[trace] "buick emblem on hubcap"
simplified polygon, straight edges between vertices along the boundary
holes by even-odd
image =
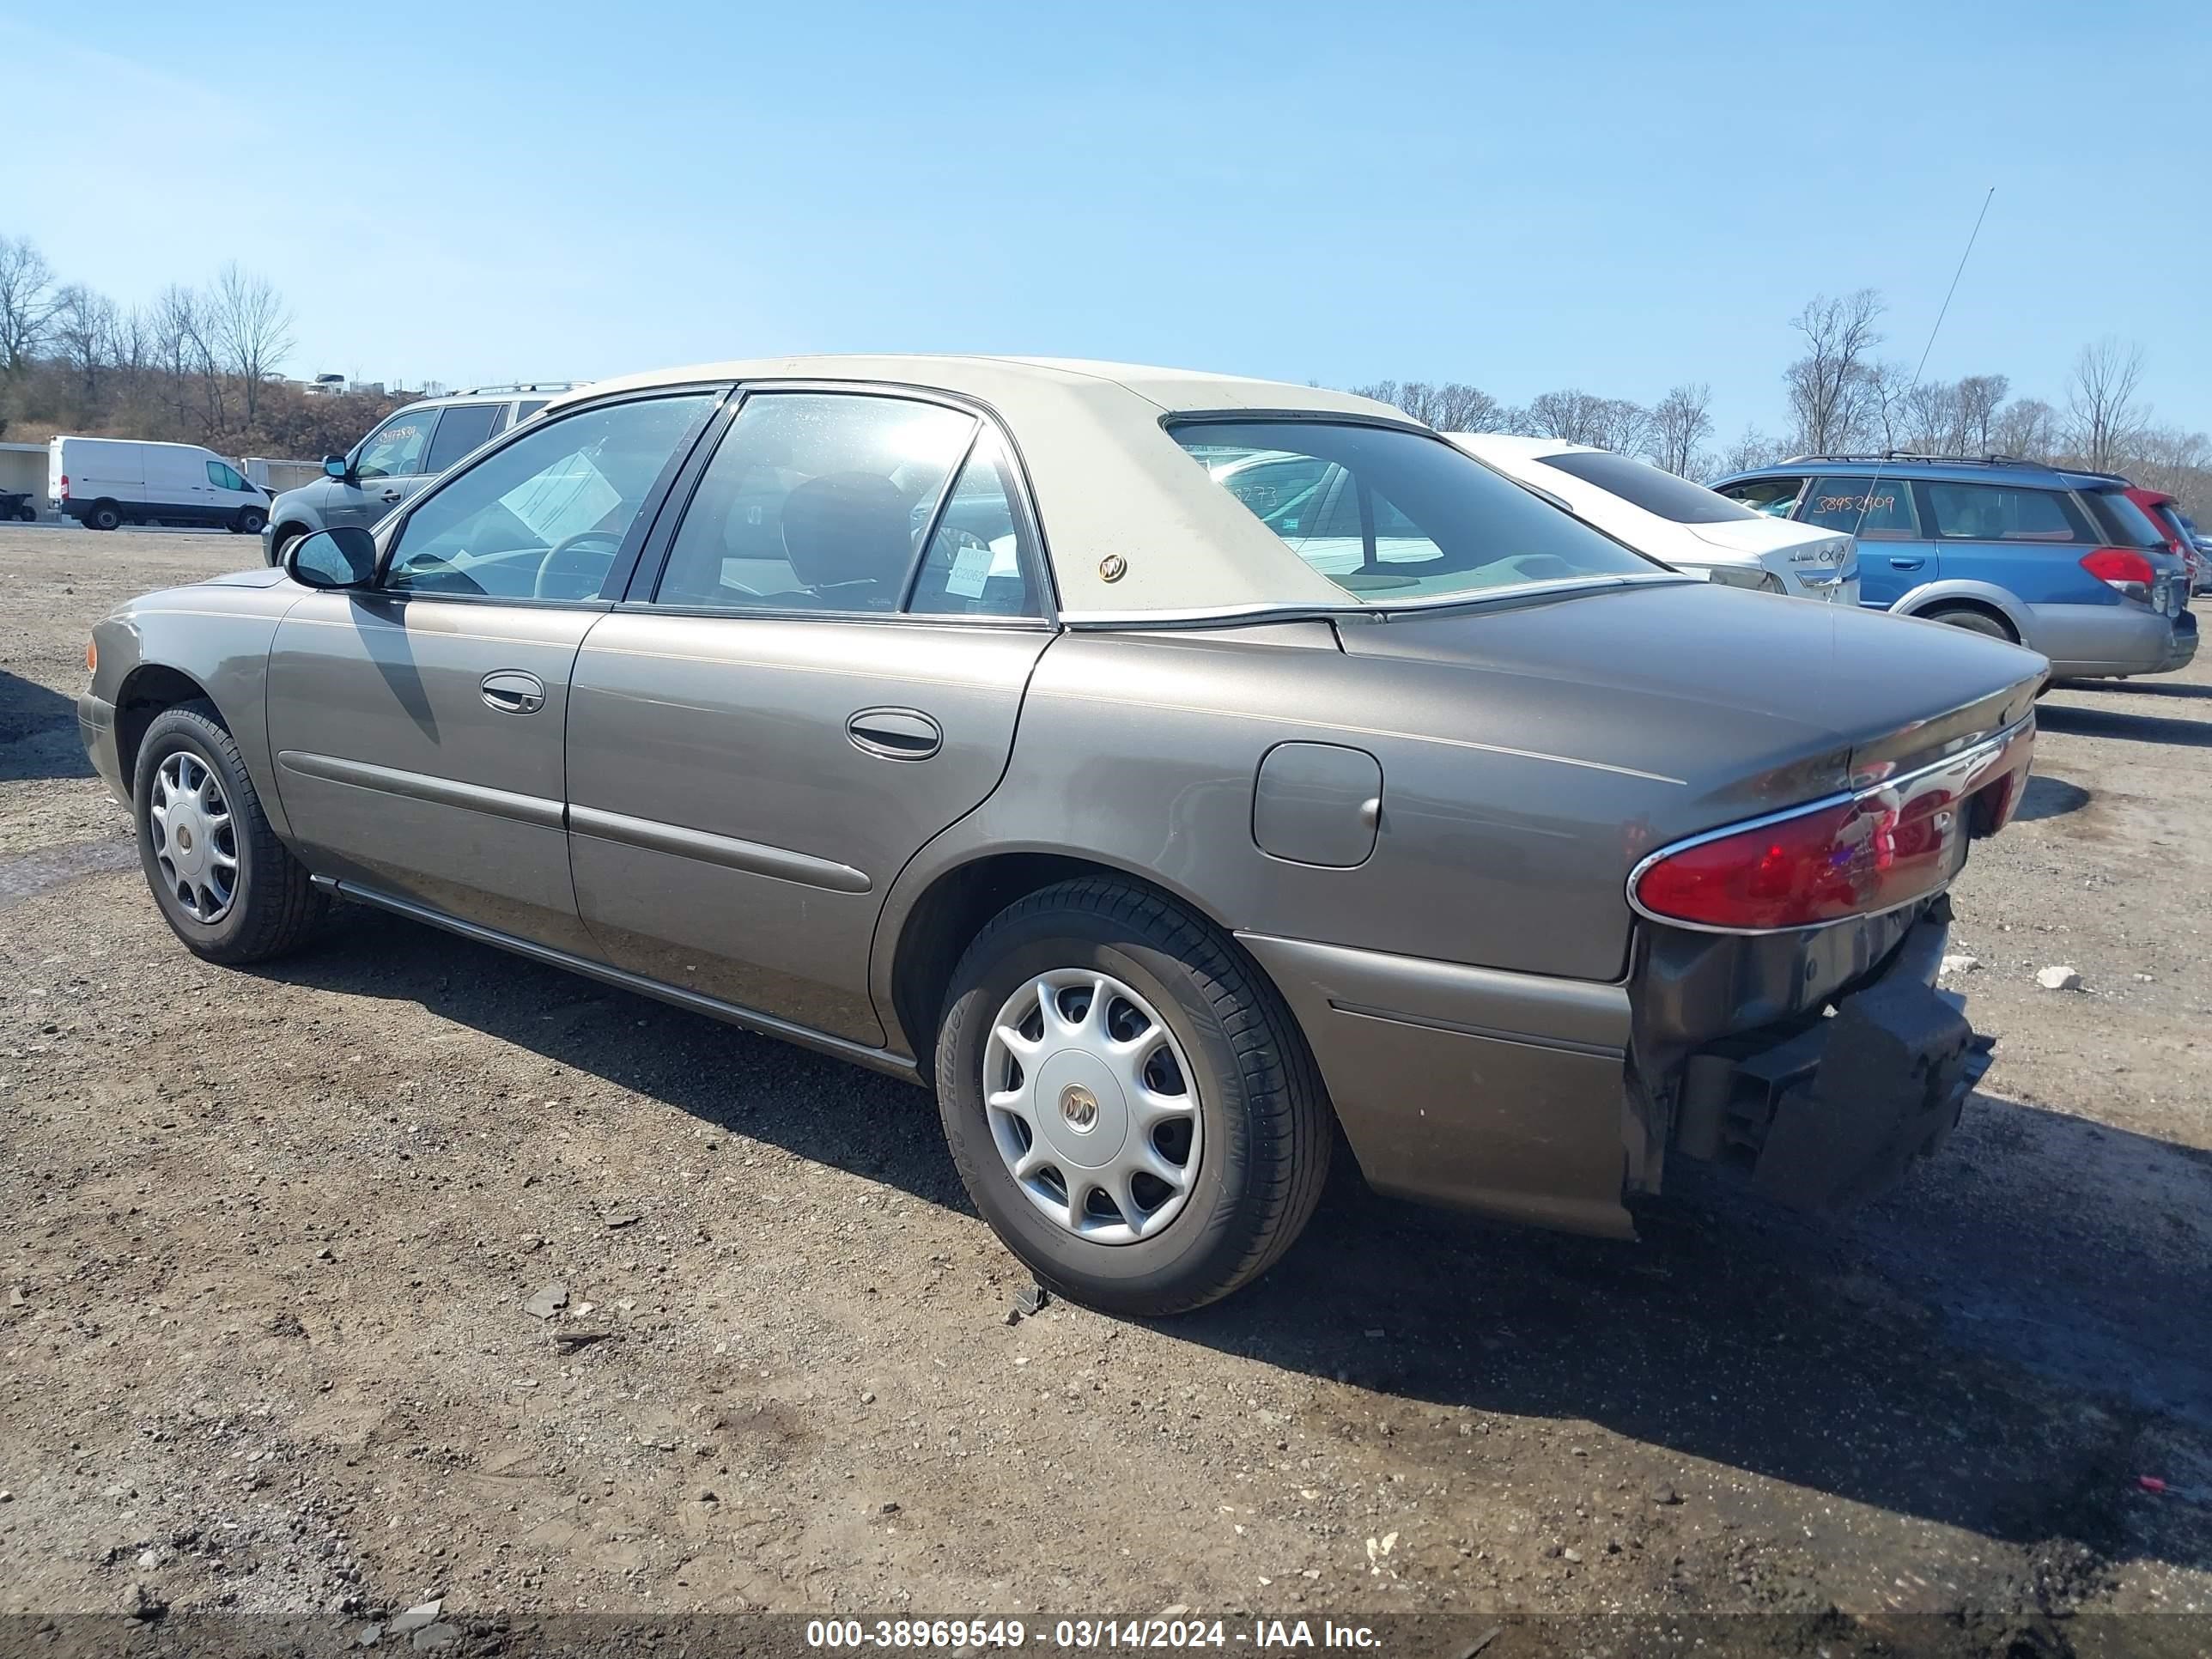
[[[1096,1126],[1099,1113],[1098,1103],[1092,1091],[1079,1085],[1070,1085],[1060,1092],[1060,1105],[1064,1120],[1070,1127],[1079,1133],[1088,1133]]]

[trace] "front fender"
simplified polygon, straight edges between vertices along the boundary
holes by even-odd
[[[2021,642],[2032,647],[2035,646],[2033,623],[2027,608],[2009,591],[1990,583],[1966,580],[1938,580],[1911,589],[1890,607],[1891,615],[1917,617],[1948,601],[1968,600],[1998,610],[2008,620]]]
[[[170,703],[188,694],[187,681],[211,702],[237,744],[265,812],[279,835],[289,834],[276,786],[267,734],[265,669],[276,625],[303,592],[289,580],[218,581],[159,592],[128,603],[94,625],[97,660],[91,694],[116,708],[118,746],[132,743],[146,720],[145,705]],[[123,782],[131,783],[126,758]]]

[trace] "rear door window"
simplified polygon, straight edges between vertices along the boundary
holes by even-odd
[[[1922,533],[1911,487],[1905,480],[1886,477],[1826,477],[1813,480],[1800,516],[1802,521],[1855,535],[1861,540],[1917,540]]]
[[[2064,491],[1990,484],[1929,482],[1924,486],[1935,536],[1939,539],[2070,543],[2093,539],[2087,523]]]
[[[1752,479],[1724,486],[1716,492],[1762,515],[1788,519],[1803,489],[1805,479],[1800,476]]]
[[[975,416],[942,405],[873,394],[775,392],[749,395],[720,444],[684,514],[653,597],[659,605],[707,610],[885,613],[898,611],[945,489],[979,430]],[[992,567],[964,543],[947,550],[941,595],[981,599],[988,590]],[[989,550],[988,523],[967,533]]]
[[[442,413],[428,450],[426,470],[433,474],[441,472],[487,441],[494,430],[498,416],[504,412],[505,404],[449,404]]]
[[[1017,510],[1012,477],[995,433],[987,428],[979,436],[938,517],[907,609],[913,614],[935,616],[1037,617],[1041,612],[1027,574],[1037,563],[1024,515]]]

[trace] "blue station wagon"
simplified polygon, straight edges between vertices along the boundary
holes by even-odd
[[[1765,514],[1852,533],[1858,540],[1863,605],[1954,624],[2027,646],[2050,658],[2057,678],[2118,677],[2176,671],[2194,658],[2198,634],[2185,565],[2168,553],[2159,531],[2125,494],[2123,480],[1998,456],[1976,459],[1889,454],[1806,456],[1716,480],[1716,491]]]

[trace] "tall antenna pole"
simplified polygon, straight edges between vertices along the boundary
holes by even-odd
[[[1975,244],[1993,197],[1995,185],[1990,186],[1965,246],[1905,395],[1909,398],[1917,387]],[[1854,525],[1853,537],[1856,541],[1873,502],[1875,487],[1882,477],[1879,469],[1868,482]]]

